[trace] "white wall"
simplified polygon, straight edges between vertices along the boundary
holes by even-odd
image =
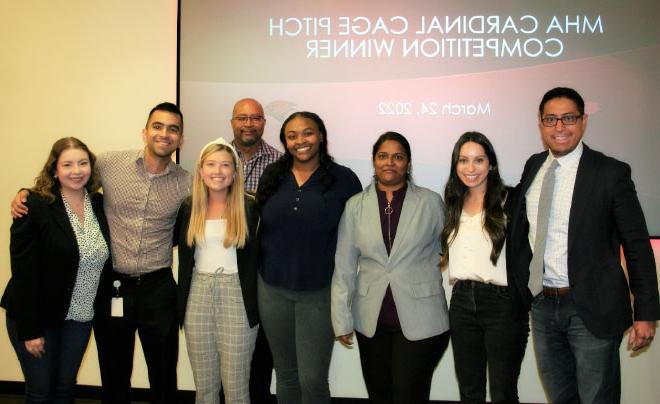
[[[85,0],[54,2],[46,0],[16,1],[2,0],[0,6],[3,22],[0,26],[0,90],[0,111],[4,157],[0,161],[2,184],[0,188],[0,213],[3,203],[7,205],[18,188],[31,185],[53,141],[63,136],[76,136],[87,142],[94,152],[141,147],[140,132],[150,108],[161,101],[174,101],[176,94],[176,0],[153,0],[101,2]],[[660,349],[656,344],[634,359],[622,346],[623,402],[654,403],[660,401],[660,385],[656,383]],[[337,346],[331,370],[331,384],[333,391],[341,395],[364,396],[357,350],[349,351]],[[451,352],[447,351],[435,376],[433,398],[458,399],[457,388],[453,373]],[[532,352],[528,349],[520,381],[521,400],[528,402],[545,401],[537,376]],[[19,381],[23,378],[15,355],[8,341],[4,325],[0,325],[0,381]],[[0,289],[4,289],[10,275],[8,250],[10,218],[7,213],[0,217],[0,259]],[[100,385],[95,346],[92,340],[79,376],[79,384]],[[194,386],[182,337],[179,359],[179,388],[191,390]],[[134,387],[148,386],[142,353],[137,349],[133,382]],[[0,322],[4,323],[4,311],[0,311]]]
[[[0,161],[2,184],[0,188],[0,206],[4,206],[5,214],[0,214],[0,289],[4,290],[10,275],[8,248],[10,219],[6,205],[18,188],[31,185],[54,141],[63,136],[77,136],[97,152],[141,147],[140,129],[144,126],[149,110],[160,101],[176,101],[177,0],[108,1],[70,0],[59,2],[44,0],[17,1],[1,0],[0,13],[3,21],[0,25],[0,114],[2,125],[3,157]],[[0,380],[11,381],[23,380],[19,366],[6,334],[4,310],[0,310]],[[79,384],[100,385],[95,345],[92,340],[79,376]],[[194,389],[188,359],[182,346],[180,361],[180,388]],[[137,353],[133,381],[135,386],[146,387],[148,383],[142,353]]]

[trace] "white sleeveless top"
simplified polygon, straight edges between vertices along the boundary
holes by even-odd
[[[212,274],[217,273],[230,274],[238,272],[236,250],[235,245],[225,249],[223,244],[226,230],[226,219],[216,219],[214,220],[206,220],[204,236],[204,241],[197,244],[195,250],[195,270],[200,273],[208,273]]]

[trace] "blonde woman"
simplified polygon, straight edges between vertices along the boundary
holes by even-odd
[[[185,200],[179,210],[175,234],[179,247],[179,318],[184,327],[188,351],[196,387],[196,403],[218,403],[221,385],[228,404],[249,403],[249,385],[250,365],[258,329],[257,288],[256,276],[259,259],[256,232],[258,219],[253,198],[244,193],[242,165],[234,148],[221,137],[203,147],[195,167],[192,196]]]

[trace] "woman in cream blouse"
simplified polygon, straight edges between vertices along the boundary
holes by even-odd
[[[507,283],[506,260],[504,249],[507,217],[505,211],[507,190],[499,175],[497,158],[490,142],[482,133],[468,131],[459,138],[453,150],[450,176],[445,188],[445,201],[447,208],[447,219],[442,234],[443,255],[441,265],[448,268],[450,282],[453,286],[449,312],[455,367],[462,403],[486,403],[486,368],[490,384],[491,399],[493,403],[518,403],[517,383],[529,330],[527,317],[520,314],[526,311],[514,309]]]

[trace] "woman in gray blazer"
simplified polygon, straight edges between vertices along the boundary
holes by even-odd
[[[410,179],[411,156],[410,145],[403,135],[393,132],[387,132],[379,137],[372,150],[375,179],[363,192],[352,197],[347,203],[340,223],[331,293],[332,299],[332,319],[335,335],[345,345],[352,345],[352,335],[355,330],[360,349],[361,364],[370,400],[375,403],[428,403],[433,372],[449,342],[449,326],[447,306],[439,268],[440,252],[440,234],[444,223],[443,205],[440,195],[425,188],[416,186]]]

